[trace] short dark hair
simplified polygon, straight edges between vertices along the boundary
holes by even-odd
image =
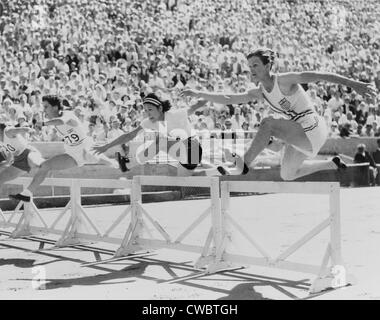
[[[46,95],[42,97],[42,101],[44,102],[48,102],[52,107],[58,106],[58,110],[63,110],[63,106],[61,100],[58,96],[54,95]]]
[[[153,105],[157,107],[162,106],[162,109],[164,113],[168,111],[172,107],[170,101],[168,100],[161,100],[157,95],[153,93],[149,93],[148,95],[144,97],[143,104],[148,103]]]
[[[273,50],[265,48],[260,48],[258,49],[257,49],[247,55],[247,60],[248,60],[254,56],[259,58],[262,62],[265,65],[269,63],[271,64],[271,69],[273,65],[276,57],[276,53]]]

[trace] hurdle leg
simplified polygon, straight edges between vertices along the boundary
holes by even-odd
[[[15,229],[11,234],[11,238],[14,238],[25,237],[33,235],[33,233],[31,230],[31,224],[33,217],[37,217],[40,221],[42,224],[41,231],[45,230],[47,229],[47,225],[43,219],[33,201],[32,199],[31,202],[24,202],[24,210],[22,215]],[[13,216],[13,214],[11,218],[12,220]],[[16,209],[15,212],[16,214]]]
[[[0,207],[0,218],[1,218],[0,222],[0,226],[6,226],[6,222],[7,222],[2,210],[1,209]]]
[[[346,272],[345,266],[343,265],[341,253],[341,236],[340,213],[340,191],[339,186],[333,186],[332,184],[329,196],[330,218],[330,243],[322,263],[320,274],[313,283],[310,289],[310,293],[317,293],[329,289],[335,289],[341,287],[347,286],[349,283]],[[330,258],[331,264],[330,271],[326,273],[327,265]],[[353,279],[349,282],[353,283]]]
[[[218,212],[214,212],[215,216],[214,221],[220,220],[220,231],[221,229],[220,239],[221,243],[216,247],[215,253],[214,260],[207,268],[206,273],[213,273],[224,270],[232,269],[237,268],[231,262],[226,260],[224,254],[228,245],[231,243],[231,232],[227,228],[227,222],[228,214],[230,206],[230,194],[228,186],[228,182],[221,182],[220,187],[221,198],[220,203],[220,207]]]
[[[78,232],[81,228],[85,226],[85,222],[83,218],[82,219],[83,214],[81,211],[81,188],[79,180],[72,180],[70,192],[71,213],[71,217],[60,239],[56,242],[55,247],[61,247],[92,243],[91,241],[85,240],[78,237]]]
[[[199,269],[203,268],[209,264],[213,262],[213,260],[212,256],[208,256],[209,250],[210,252],[210,247],[213,237],[213,230],[211,227],[210,229],[204,245],[201,255],[196,262],[194,266],[195,268]]]
[[[207,238],[201,256],[197,261],[195,265],[197,268],[206,267],[206,272],[211,273],[226,269],[230,267],[230,265],[225,263],[222,261],[225,244],[224,237],[225,234],[224,225],[221,213],[220,192],[219,182],[219,178],[211,178],[211,187],[210,191],[211,199],[211,218],[212,226]],[[212,240],[214,244],[214,246],[210,248]]]
[[[114,258],[122,257],[127,256],[143,249],[139,244],[139,239],[142,235],[144,227],[140,205],[142,201],[141,189],[141,185],[139,177],[134,177],[132,182],[131,203],[131,220],[125,235],[120,246],[115,253]]]

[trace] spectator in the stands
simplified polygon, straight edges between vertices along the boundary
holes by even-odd
[[[377,169],[376,164],[370,153],[366,150],[366,145],[364,144],[359,144],[357,147],[357,152],[354,157],[354,163],[369,163],[369,181],[370,185],[374,185],[377,174]]]

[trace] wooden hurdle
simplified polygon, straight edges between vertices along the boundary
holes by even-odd
[[[0,226],[7,228],[11,227],[15,228],[11,234],[12,238],[28,237],[37,234],[52,234],[61,236],[54,246],[58,247],[72,246],[83,244],[90,242],[105,242],[119,245],[122,239],[111,236],[112,231],[127,217],[131,210],[130,205],[121,213],[110,227],[103,233],[100,232],[98,227],[92,221],[81,204],[81,188],[85,187],[90,188],[100,188],[121,189],[130,188],[132,184],[131,180],[91,179],[81,179],[47,178],[41,185],[48,186],[70,187],[70,200],[65,207],[59,214],[55,221],[49,225],[45,221],[33,201],[29,202],[19,202],[11,215],[7,220],[1,212],[2,222]],[[6,183],[20,185],[28,185],[32,178],[18,178]],[[66,214],[70,214],[70,218],[63,231],[56,228],[57,225]],[[90,229],[93,233],[84,233],[80,231],[86,228]],[[18,221],[14,221],[18,212],[21,216]],[[32,221],[38,221],[40,226],[33,225]],[[24,206],[23,210],[19,209]]]
[[[63,179],[47,178],[42,185],[70,187],[70,201],[52,224],[48,225],[33,202],[27,203],[20,202],[8,220],[0,210],[0,227],[14,227],[11,236],[15,238],[32,236],[37,233],[61,235],[55,246],[59,247],[81,245],[89,242],[104,242],[118,245],[113,260],[130,256],[142,251],[165,248],[201,254],[194,266],[199,269],[204,268],[206,273],[213,273],[235,268],[242,265],[256,265],[309,273],[317,275],[310,289],[311,294],[330,288],[346,286],[349,282],[341,255],[340,198],[340,186],[338,182],[284,182],[262,181],[234,181],[229,178],[207,177],[134,176],[133,180],[83,179]],[[248,231],[237,223],[233,216],[230,205],[230,192],[287,193],[325,195],[329,197],[329,216],[283,252],[276,258],[271,257],[266,251]],[[174,239],[169,234],[146,210],[142,202],[142,187],[147,185],[156,186],[204,187],[210,188],[210,206]],[[131,188],[131,202],[104,233],[94,224],[81,204],[81,187],[110,188]],[[288,261],[288,258],[317,235],[327,228],[331,231],[321,266]],[[235,254],[228,251],[229,244],[231,244],[232,232],[241,233],[262,256],[257,257]],[[184,243],[185,238],[194,231],[207,217],[210,217],[208,232],[204,234],[203,245]],[[130,214],[130,218],[126,233],[121,237],[112,237],[111,234],[115,229]],[[56,228],[59,221],[70,212],[70,218],[63,231]],[[30,178],[19,178],[8,183],[26,185],[30,182]],[[148,223],[159,232],[160,238],[154,238],[148,227]],[[90,228],[92,233],[84,233],[80,230],[86,227]],[[18,212],[22,215],[17,222],[12,221]],[[32,221],[38,221],[40,226],[33,225]],[[24,205],[24,211],[19,210]]]
[[[222,236],[221,244],[216,253],[215,262],[208,266],[208,272],[212,273],[223,270],[227,266],[231,267],[236,263],[252,265],[257,265],[315,274],[317,275],[310,289],[310,293],[315,293],[320,292],[329,288],[335,288],[345,286],[348,282],[345,268],[342,261],[341,250],[340,209],[340,187],[338,182],[281,182],[255,181],[221,181],[221,214],[223,235]],[[256,240],[241,226],[234,220],[230,204],[230,192],[288,193],[305,194],[323,194],[329,197],[329,217],[323,221],[288,248],[276,258],[272,258]],[[327,246],[321,265],[313,265],[302,263],[287,261],[286,259],[321,232],[330,226],[330,240]],[[231,242],[231,235],[232,229],[241,234],[261,253],[262,257],[256,257],[233,254],[228,252],[228,246]],[[332,262],[328,267],[329,260]]]
[[[151,176],[135,176],[132,185],[132,197],[131,201],[132,209],[132,217],[131,224],[127,231],[120,247],[116,252],[115,257],[127,256],[141,250],[166,248],[177,249],[182,251],[200,253],[202,254],[195,264],[195,268],[201,268],[211,263],[214,263],[215,253],[221,244],[222,236],[222,230],[220,214],[220,199],[219,178],[215,177],[173,177]],[[143,185],[158,186],[167,186],[206,187],[210,188],[211,200],[210,206],[188,227],[174,240],[171,237],[166,231],[143,207],[141,196],[141,190]],[[181,242],[202,222],[209,216],[211,217],[210,227],[203,246],[188,244]],[[163,239],[154,239],[146,226],[148,222],[158,231]],[[144,237],[144,231],[149,234],[149,238]]]

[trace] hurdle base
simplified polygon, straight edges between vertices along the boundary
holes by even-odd
[[[58,240],[54,245],[55,248],[59,248],[76,246],[81,245],[90,245],[95,243],[96,242],[87,240],[79,238],[72,237],[74,238],[70,238],[62,239]]]
[[[135,255],[138,253],[147,253],[152,252],[140,245],[129,245],[126,247],[122,247],[116,250],[115,254],[113,255],[113,259],[117,258],[126,257],[130,255]]]
[[[309,290],[309,294],[315,294],[320,293],[326,291],[333,290],[349,286],[355,284],[356,280],[352,275],[345,275],[345,269],[343,266],[339,266],[342,271],[343,269],[343,274],[338,275],[334,273],[330,273],[325,276],[320,276],[315,279]]]
[[[29,228],[20,228],[15,230],[10,234],[10,238],[16,239],[18,238],[29,237],[34,235]]]
[[[215,260],[215,257],[213,256],[202,256],[195,262],[194,267],[194,268],[199,269],[203,269],[212,264],[214,264]]]
[[[207,273],[205,274],[210,274],[227,271],[238,269],[242,268],[241,267],[226,261],[221,261],[213,263],[212,263],[208,265],[205,272]]]

